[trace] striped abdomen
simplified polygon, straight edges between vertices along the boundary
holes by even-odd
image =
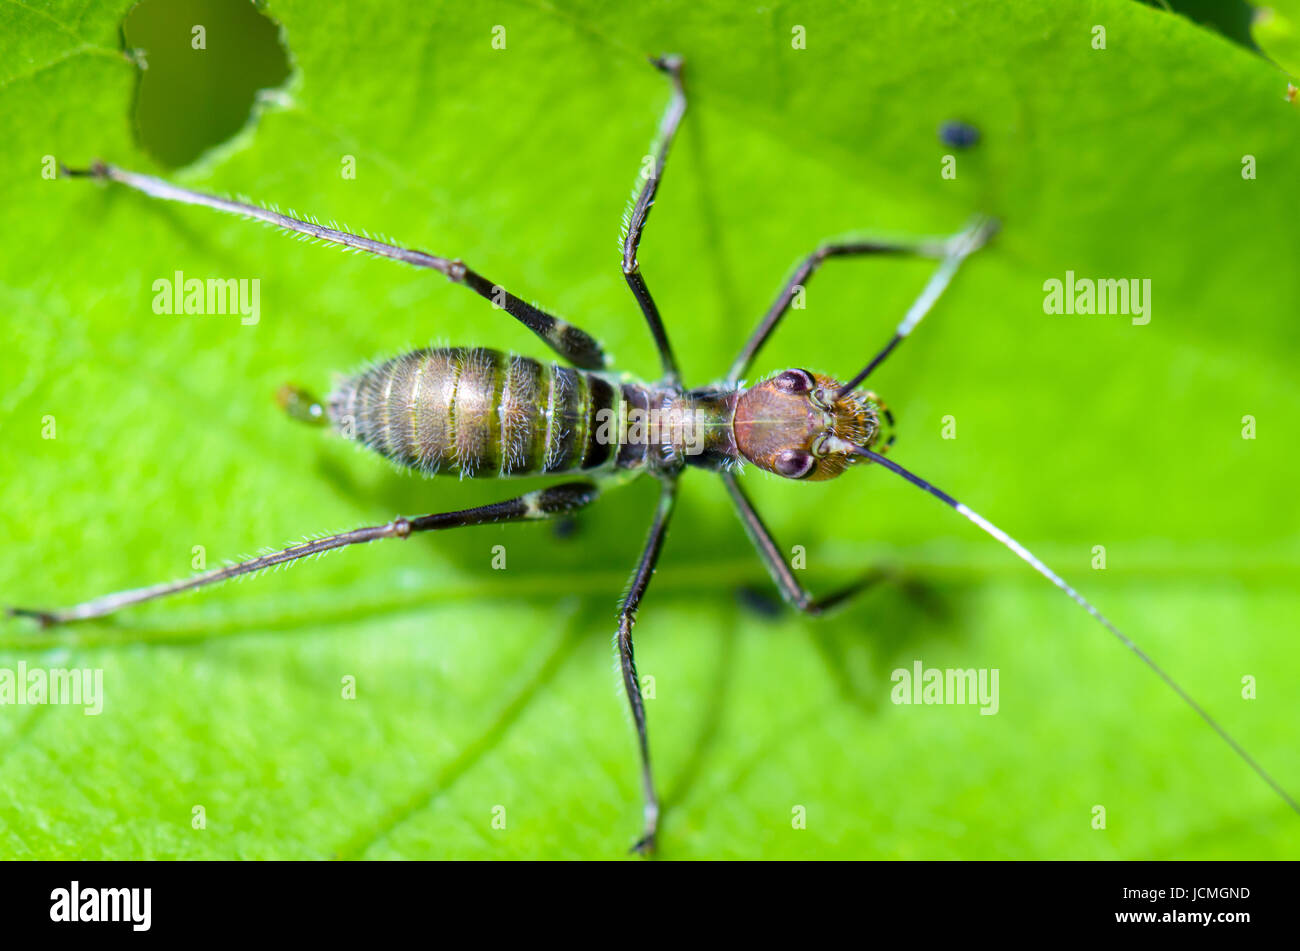
[[[490,349],[452,348],[419,350],[392,359],[339,382],[328,400],[328,414],[338,431],[402,465],[430,474],[442,473],[481,477],[545,474],[611,467],[618,462],[618,439],[598,438],[601,421],[622,413],[624,388],[592,373]]]

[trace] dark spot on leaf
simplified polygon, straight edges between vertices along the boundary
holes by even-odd
[[[972,147],[980,141],[980,132],[978,128],[968,123],[958,120],[950,120],[941,124],[939,128],[939,138],[943,144],[955,148],[962,149]]]
[[[568,515],[557,518],[553,524],[553,535],[556,539],[565,540],[577,535],[581,526],[579,520],[574,516]]]
[[[783,602],[777,597],[765,591],[747,585],[736,589],[736,600],[744,608],[756,615],[766,618],[775,618],[781,615],[784,608]]]
[[[225,142],[246,126],[254,115],[259,92],[283,85],[291,74],[290,60],[278,25],[247,0],[145,0],[130,10],[123,23],[124,45],[141,67],[132,121],[141,147],[162,165],[173,169],[193,162],[206,151]]]

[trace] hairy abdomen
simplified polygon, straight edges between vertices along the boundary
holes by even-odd
[[[479,348],[424,349],[401,355],[339,382],[328,399],[328,412],[336,430],[400,464],[430,474],[446,473],[470,477],[515,476],[597,469],[616,462],[616,446],[597,438],[601,410],[621,413],[621,388],[594,374],[499,351]]]

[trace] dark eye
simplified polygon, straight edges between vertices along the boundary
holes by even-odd
[[[815,387],[815,381],[813,377],[808,371],[800,369],[791,369],[781,373],[774,378],[775,385],[783,391],[794,393],[802,393],[807,392]]]
[[[815,457],[810,453],[803,450],[784,450],[774,458],[773,468],[774,472],[784,477],[795,479],[803,478],[811,472],[816,462]]]

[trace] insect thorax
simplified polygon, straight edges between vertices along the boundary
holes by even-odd
[[[445,348],[411,351],[340,380],[327,400],[327,413],[336,430],[399,464],[429,474],[450,474],[474,478],[624,470],[674,471],[687,464],[715,468],[728,464],[735,454],[731,424],[735,394],[727,390],[684,392],[484,348]]]

